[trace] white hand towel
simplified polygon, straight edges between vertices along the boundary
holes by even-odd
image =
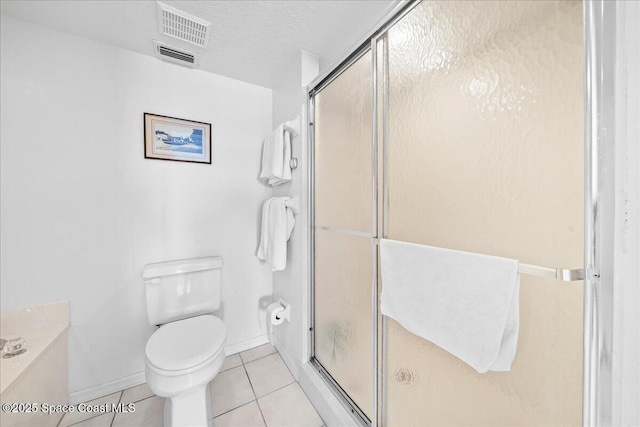
[[[279,134],[281,136],[275,145],[274,153],[273,168],[274,173],[268,180],[269,184],[274,186],[282,184],[286,182],[291,181],[292,173],[290,165],[291,155],[291,141],[289,131],[284,130]],[[280,155],[277,161],[275,159],[279,153]]]
[[[269,243],[271,235],[269,231],[269,221],[270,205],[273,198],[268,198],[270,199],[265,200],[263,204],[262,209],[260,239],[258,247],[256,251],[256,256],[261,260],[266,260],[268,256],[270,249]]]
[[[263,143],[261,168],[260,175],[260,180],[268,180],[272,176],[273,150],[273,138],[274,134],[272,133],[267,136]]]
[[[516,260],[383,239],[380,244],[382,283],[381,313],[398,321],[407,330],[436,344],[459,358],[481,373],[491,371],[509,371],[516,352],[519,327],[519,285],[518,264]]]
[[[265,140],[263,144],[260,179],[265,180],[270,184],[275,186],[291,180],[291,170],[290,166],[291,154],[291,140],[290,135],[284,124],[280,124]]]
[[[294,214],[293,210],[285,205],[289,197],[273,197],[266,200],[263,205],[262,212],[262,222],[260,240],[256,254],[258,258],[269,263],[272,267],[272,271],[280,271],[286,269],[287,249],[287,244],[295,224]]]

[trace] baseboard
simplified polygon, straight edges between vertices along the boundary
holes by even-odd
[[[120,379],[115,380],[96,386],[70,393],[69,398],[69,403],[74,404],[85,402],[117,392],[146,382],[145,373],[143,372],[139,372]]]
[[[351,415],[344,405],[336,397],[324,381],[308,362],[300,365],[299,384],[316,409],[318,413],[328,427],[336,426],[345,427],[360,427],[360,425]]]
[[[269,342],[267,335],[266,334],[260,336],[229,345],[225,346],[225,354],[228,356],[265,344]]]
[[[272,337],[272,343],[275,347],[289,370],[296,381],[300,380],[299,379],[299,369],[300,363],[298,362],[292,357],[290,355],[280,343],[276,336],[274,334]]]

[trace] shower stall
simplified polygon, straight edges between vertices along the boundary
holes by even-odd
[[[585,119],[583,5],[580,1],[427,1],[410,3],[392,17],[341,64],[309,87],[310,148],[310,199],[311,363],[364,425],[384,426],[465,425],[579,425],[583,419],[583,393],[589,394],[588,354],[583,351],[583,336],[589,336],[591,299],[583,294],[597,274],[584,260],[589,248],[590,171],[584,135]],[[380,278],[379,239],[390,239],[520,260],[521,277],[519,343],[511,371],[480,374],[460,360],[380,314],[379,297],[385,285]]]

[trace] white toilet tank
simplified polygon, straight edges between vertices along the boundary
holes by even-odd
[[[221,271],[223,264],[222,257],[205,257],[150,264],[144,266],[142,273],[146,291],[146,300],[148,320],[150,325],[158,325],[203,314],[209,314],[220,309],[221,303]]]

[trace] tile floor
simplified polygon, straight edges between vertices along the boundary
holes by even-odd
[[[211,427],[323,427],[323,422],[289,371],[279,355],[271,344],[266,344],[226,358],[220,372],[210,384],[214,418],[208,422]],[[116,403],[135,403],[135,413],[66,413],[57,427],[115,427],[128,426],[161,427],[163,411],[164,399],[154,395],[145,383],[92,401],[86,404],[99,405]]]

